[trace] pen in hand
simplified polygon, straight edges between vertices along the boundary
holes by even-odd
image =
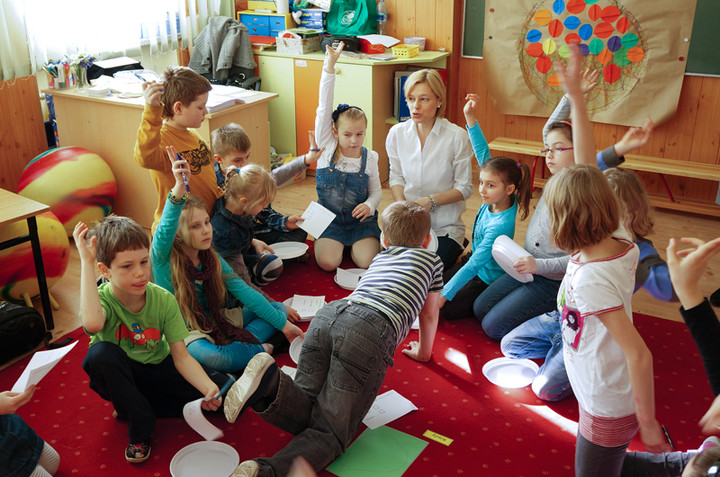
[[[664,424],[661,424],[661,428],[669,445],[670,445],[672,451],[675,451],[675,447],[673,442]]]
[[[213,398],[216,400],[218,399],[226,393],[234,383],[237,380],[231,375],[230,375],[228,380],[220,390],[216,396]]]
[[[183,171],[182,176],[185,186],[187,192],[189,193],[190,191],[189,185],[186,174]],[[177,153],[177,160],[182,160],[180,153]]]

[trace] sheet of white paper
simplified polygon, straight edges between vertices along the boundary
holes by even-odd
[[[377,396],[371,408],[365,417],[362,422],[370,429],[375,429],[388,423],[414,410],[418,409],[413,403],[398,393],[394,390],[390,390],[378,396]]]
[[[411,327],[411,329],[419,329],[419,317],[415,319]]]
[[[183,416],[190,427],[201,435],[206,440],[215,440],[223,437],[223,431],[212,424],[207,420],[202,411],[201,404],[203,402],[203,398],[201,398],[187,403],[183,409]]]
[[[297,368],[290,367],[290,366],[285,365],[281,367],[281,371],[288,375],[290,378],[294,380],[297,370]]]
[[[293,298],[290,306],[296,310],[302,318],[310,317],[314,317],[318,310],[325,305],[325,296],[308,296],[295,294]]]
[[[313,201],[302,214],[303,221],[297,225],[309,234],[316,238],[320,237],[327,227],[335,219],[335,214],[317,202]]]
[[[71,350],[77,345],[77,341],[72,344],[56,349],[36,352],[33,356],[25,369],[12,388],[11,392],[22,393],[30,386],[39,383],[42,378]]]
[[[366,35],[361,35],[357,38],[365,39],[372,44],[379,44],[389,48],[401,42],[399,39],[387,35],[371,34]]]

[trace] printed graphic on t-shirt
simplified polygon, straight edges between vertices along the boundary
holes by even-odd
[[[161,332],[157,329],[151,328],[143,329],[139,323],[133,323],[130,330],[126,325],[121,324],[116,333],[116,337],[118,340],[125,339],[130,340],[130,342],[136,345],[149,345],[148,348],[154,348],[159,341],[161,340],[162,336]]]
[[[562,309],[562,329],[563,341],[577,351],[581,337],[584,324],[584,318],[579,311],[569,308],[566,302]]]
[[[213,157],[210,150],[205,143],[201,141],[198,148],[196,149],[185,151],[180,154],[183,159],[187,160],[192,174],[195,175],[199,174],[203,166],[211,165]]]

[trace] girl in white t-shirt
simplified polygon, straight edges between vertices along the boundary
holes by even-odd
[[[629,240],[614,235],[619,227],[619,213],[617,200],[604,175],[597,168],[585,165],[571,165],[551,177],[544,192],[550,215],[551,239],[557,247],[572,254],[558,294],[558,309],[562,316],[562,328],[564,359],[571,385],[578,401],[580,415],[575,458],[575,472],[577,476],[619,476],[628,445],[638,430],[647,450],[655,453],[670,450],[655,414],[652,355],[633,325],[631,300],[638,258],[638,248]]]

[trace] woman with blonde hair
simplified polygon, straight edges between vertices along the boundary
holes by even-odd
[[[465,202],[473,192],[471,164],[473,154],[468,134],[464,129],[452,123],[443,117],[446,107],[446,90],[441,76],[436,70],[424,69],[412,73],[405,82],[404,91],[412,119],[391,127],[386,140],[386,148],[390,163],[390,188],[394,200],[416,201],[431,213],[432,229],[438,237],[437,254],[441,257],[444,267],[449,270],[464,249],[465,229],[461,216],[466,207]]]

